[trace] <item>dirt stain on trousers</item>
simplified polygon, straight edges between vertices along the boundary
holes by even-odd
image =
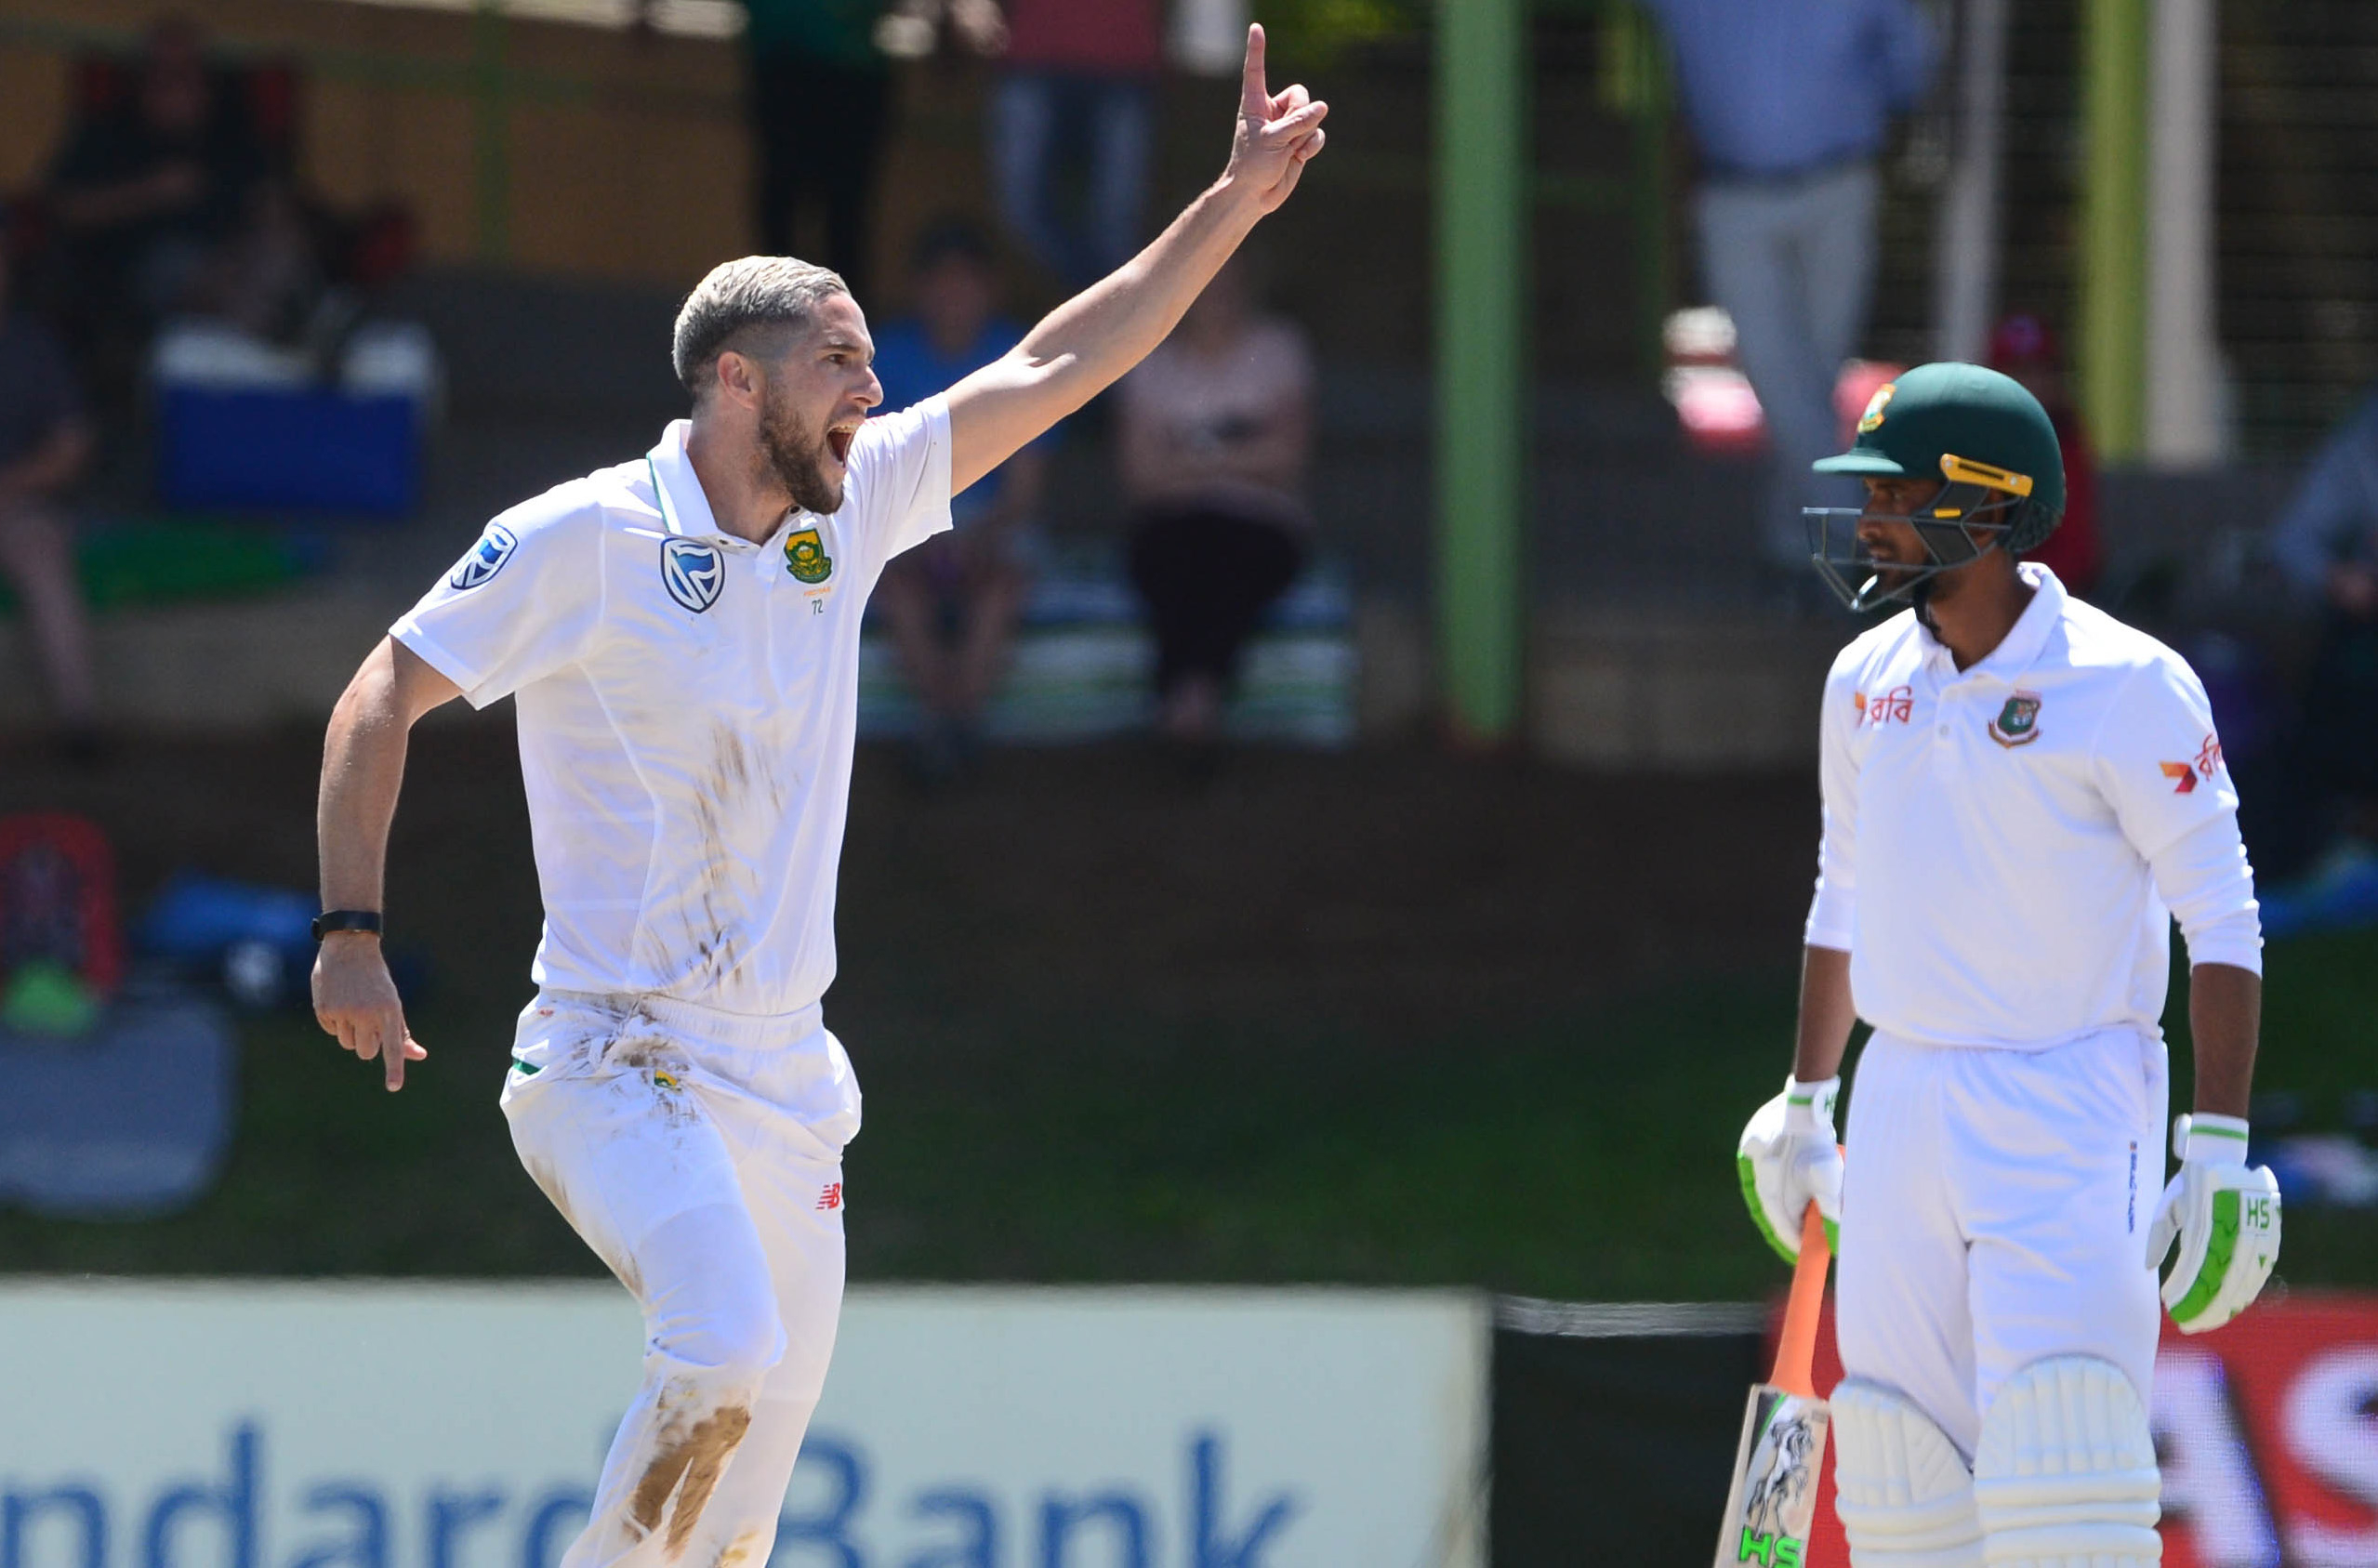
[[[736,1404],[720,1407],[689,1423],[684,1411],[663,1415],[654,1456],[630,1496],[629,1515],[648,1535],[660,1530],[666,1513],[666,1556],[671,1562],[680,1557],[725,1467],[750,1425],[749,1407]]]

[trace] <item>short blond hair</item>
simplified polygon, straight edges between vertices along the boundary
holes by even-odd
[[[755,335],[807,326],[817,306],[833,296],[849,294],[848,284],[834,270],[789,257],[749,256],[715,267],[688,296],[676,317],[672,347],[673,368],[682,386],[698,400],[712,378],[720,353],[740,348]]]

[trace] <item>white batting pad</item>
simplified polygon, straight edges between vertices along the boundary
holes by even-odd
[[[1847,1534],[1855,1568],[1980,1568],[1984,1561],[1973,1478],[1952,1443],[1933,1421],[1898,1393],[1881,1384],[1850,1377],[1838,1386],[1830,1400],[1837,1445],[1837,1511]]]
[[[2160,1561],[2161,1542],[2158,1533],[2160,1482],[2147,1414],[2138,1391],[2120,1369],[2099,1358],[2074,1356],[2035,1362],[2004,1384],[1984,1416],[1975,1472],[1976,1498],[1989,1568],[2141,1568]]]

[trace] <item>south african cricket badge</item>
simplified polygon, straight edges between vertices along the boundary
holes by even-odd
[[[1997,716],[1987,728],[1991,739],[2002,746],[2013,748],[2031,744],[2039,738],[2037,723],[2041,699],[2038,694],[2018,691],[2009,697]]]
[[[815,528],[798,529],[788,535],[784,547],[784,554],[790,574],[799,583],[814,586],[825,582],[832,573],[834,561],[826,552],[818,532]]]

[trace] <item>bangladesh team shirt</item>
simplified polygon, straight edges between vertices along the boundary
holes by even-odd
[[[2028,561],[2019,569],[2036,592],[1999,648],[1963,672],[1910,610],[1865,633],[1838,656],[1827,682],[1821,723],[1823,823],[1819,878],[1805,933],[1809,944],[1848,951],[1855,1007],[1875,1028],[1918,1043],[2042,1048],[2118,1026],[2158,1034],[2168,985],[2172,909],[2189,913],[2191,959],[2260,970],[2260,937],[2233,789],[2202,684],[2168,646],[2070,597],[2048,569]]]
[[[674,422],[647,456],[571,481],[498,516],[456,566],[391,628],[391,635],[457,685],[474,707],[513,695],[546,921],[533,972],[541,987],[657,994],[733,1013],[778,1016],[816,1004],[836,974],[832,913],[855,742],[860,627],[864,606],[888,559],[950,526],[950,423],[945,402],[936,397],[904,412],[865,420],[851,448],[843,507],[830,517],[796,510],[759,545],[721,533],[684,450],[691,422]]]

